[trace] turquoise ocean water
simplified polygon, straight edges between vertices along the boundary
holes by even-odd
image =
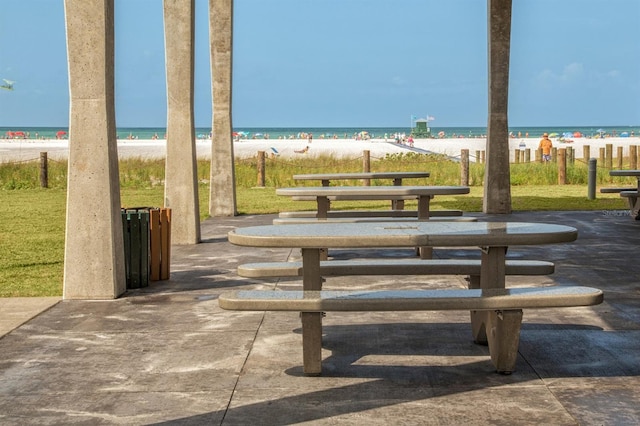
[[[373,137],[382,137],[385,133],[389,135],[399,132],[409,134],[412,128],[407,127],[316,127],[300,128],[290,127],[286,128],[278,127],[245,127],[233,129],[237,132],[243,132],[247,138],[265,138],[274,139],[295,137],[302,133],[312,133],[314,138],[327,137],[349,138],[362,131],[367,131]],[[516,136],[526,137],[527,133],[531,137],[540,137],[544,132],[560,134],[578,132],[587,137],[601,135],[620,136],[631,135],[640,136],[640,125],[634,126],[578,126],[544,127],[513,127],[509,130]],[[56,139],[56,134],[61,131],[68,131],[67,127],[28,127],[16,128],[0,127],[0,138],[5,138],[8,131],[22,131],[32,139]],[[446,137],[479,137],[486,134],[486,127],[445,127],[431,126],[432,134],[437,136],[439,132],[444,132]],[[118,138],[152,139],[156,134],[159,138],[164,138],[167,129],[160,127],[155,128],[117,128]],[[196,128],[196,135],[198,139],[207,139],[212,128]]]

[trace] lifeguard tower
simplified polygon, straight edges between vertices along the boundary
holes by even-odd
[[[428,125],[428,119],[416,119],[415,122],[415,127],[412,128],[411,135],[415,138],[431,138],[431,131]]]

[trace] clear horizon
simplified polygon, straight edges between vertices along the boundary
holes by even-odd
[[[486,127],[487,89],[486,1],[388,0],[269,0],[234,0],[233,128],[409,127],[410,116],[435,116],[432,127]],[[640,120],[640,3],[636,0],[528,0],[513,3],[509,100],[509,127],[567,127],[566,123],[593,123],[602,127],[632,126]],[[12,90],[0,90],[0,127],[55,127],[68,122],[69,103],[63,2],[44,0],[5,0],[0,18],[0,78],[14,82]],[[116,50],[116,119],[118,127],[166,127],[166,103],[162,3],[151,0],[115,0]],[[208,50],[208,0],[196,0],[195,121],[198,128],[211,127],[211,98]]]

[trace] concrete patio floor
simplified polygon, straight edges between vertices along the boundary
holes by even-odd
[[[244,288],[298,288],[300,279],[240,279],[235,272],[240,263],[299,258],[299,250],[254,249],[229,245],[225,234],[235,227],[271,223],[272,215],[209,219],[202,223],[202,244],[172,247],[171,279],[132,291],[114,301],[27,301],[23,304],[0,299],[0,323],[21,314],[26,322],[15,320],[0,341],[0,424],[95,424],[248,425],[317,424],[377,425],[404,424],[472,424],[635,425],[640,423],[640,224],[621,211],[517,213],[507,216],[478,215],[480,219],[559,223],[577,227],[580,236],[575,243],[509,249],[508,258],[549,260],[557,263],[555,275],[539,277],[508,277],[506,285],[580,285],[597,287],[605,291],[605,303],[592,307],[525,311],[516,373],[506,376],[494,373],[487,348],[471,342],[468,312],[328,313],[324,321],[323,376],[306,378],[301,371],[300,321],[297,313],[230,312],[219,309],[216,298],[222,290]],[[466,287],[463,276],[339,277],[326,279],[325,288],[368,288]],[[411,256],[407,250],[332,250],[334,258]],[[435,250],[435,257],[478,257],[478,250]]]

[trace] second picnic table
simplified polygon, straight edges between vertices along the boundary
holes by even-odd
[[[276,189],[276,195],[296,197],[315,197],[317,202],[317,219],[326,219],[330,208],[329,196],[334,200],[351,200],[394,199],[411,196],[418,199],[418,220],[425,220],[429,218],[429,202],[436,195],[447,195],[468,194],[470,191],[469,187],[463,186],[340,186],[336,187],[324,186],[322,187],[297,187]]]
[[[315,174],[301,174],[293,175],[293,180],[312,180],[321,181],[322,186],[330,186],[330,181],[334,180],[347,180],[370,179],[393,179],[393,185],[398,186],[402,185],[402,180],[408,178],[423,178],[431,176],[429,172],[357,172],[355,173],[337,173]]]
[[[640,220],[640,170],[612,170],[609,172],[610,176],[629,177],[637,177],[637,186],[635,190],[631,188],[626,189],[621,187],[620,195],[627,198],[628,200],[632,215],[635,215],[636,220]]]
[[[392,179],[394,186],[401,186],[403,179],[414,178],[423,178],[430,177],[430,172],[357,172],[353,173],[335,173],[313,174],[301,174],[293,175],[293,180],[306,180],[321,181],[322,186],[330,186],[330,181],[343,180],[360,180],[383,179]],[[393,210],[400,210],[404,208],[404,200],[391,200]]]

